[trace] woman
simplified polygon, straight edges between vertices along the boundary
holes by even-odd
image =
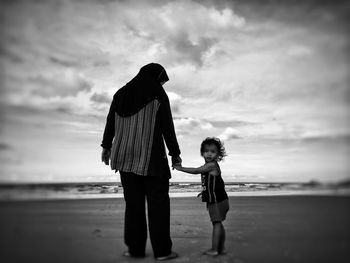
[[[177,141],[168,97],[162,86],[169,79],[165,70],[160,64],[151,63],[142,67],[136,76],[115,94],[108,114],[102,142],[102,160],[108,166],[110,158],[112,169],[120,172],[126,206],[125,213],[124,240],[129,250],[123,256],[144,257],[147,237],[147,228],[145,208],[145,199],[147,200],[149,233],[154,255],[157,260],[164,260],[176,258],[177,254],[172,251],[172,242],[170,236],[170,217],[169,180],[171,176],[164,144],[164,140],[171,156],[173,165],[181,162],[179,145]]]

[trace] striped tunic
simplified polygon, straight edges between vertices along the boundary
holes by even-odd
[[[160,104],[158,100],[155,99],[149,103],[134,115],[126,117],[122,117],[115,113],[115,132],[111,152],[111,168],[116,171],[131,172],[141,175],[147,175],[150,161],[154,134],[154,130],[157,112]]]

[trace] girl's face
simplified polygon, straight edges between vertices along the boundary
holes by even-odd
[[[217,145],[211,144],[207,144],[209,145],[204,145],[204,150],[202,154],[204,158],[206,163],[209,162],[210,162],[215,160],[216,162],[218,155],[218,150],[216,146]]]

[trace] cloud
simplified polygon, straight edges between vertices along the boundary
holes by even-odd
[[[224,34],[233,32],[243,27],[245,23],[245,19],[234,13],[232,9],[225,9],[219,10],[214,7],[207,6],[199,2],[189,1],[172,1],[162,5],[161,2],[156,2],[156,6],[133,5],[135,4],[119,6],[118,11],[121,17],[121,21],[136,39],[133,40],[134,44],[138,39],[143,39],[148,45],[149,55],[154,56],[161,61],[167,61],[173,64],[184,63],[191,63],[197,66],[203,65],[203,57],[208,50],[217,43],[219,38]],[[140,12],[149,14],[139,19],[138,14]]]
[[[287,55],[291,56],[292,57],[306,57],[312,55],[313,52],[312,49],[306,46],[300,45],[296,45],[289,47],[287,51]]]
[[[180,134],[188,134],[196,130],[198,131],[198,129],[203,130],[209,130],[213,128],[213,126],[208,122],[203,121],[203,120],[192,118],[176,118],[174,119],[174,123],[176,130],[176,132]]]
[[[342,141],[346,144],[349,144],[350,142],[350,131],[349,131],[346,133],[339,133],[337,134],[331,133],[328,131],[317,131],[309,132],[311,131],[307,132],[306,132],[300,136],[300,138],[302,141],[309,142],[326,142],[331,141],[329,142],[336,141]]]
[[[182,104],[183,98],[178,94],[174,92],[167,92],[168,97],[169,97],[171,109],[173,114],[176,114],[180,113],[180,105]]]
[[[49,61],[55,64],[57,64],[64,67],[76,67],[80,65],[81,64],[77,61],[73,59],[68,59],[60,58],[56,56],[50,56],[49,59]]]
[[[54,158],[47,166],[55,165],[59,179],[76,172],[75,178],[87,178],[84,169],[73,169],[75,156],[85,155],[88,163],[94,163],[99,150],[92,147],[101,138],[109,103],[116,88],[122,86],[136,74],[142,65],[154,61],[164,65],[171,80],[166,86],[174,116],[176,129],[183,152],[197,157],[198,140],[217,134],[228,141],[228,147],[234,144],[240,154],[244,152],[259,159],[261,154],[266,157],[263,164],[228,158],[225,164],[232,169],[240,168],[239,174],[266,173],[266,180],[285,173],[285,163],[281,162],[279,171],[275,160],[283,157],[289,146],[299,145],[301,150],[291,157],[305,160],[305,165],[301,163],[294,169],[290,169],[291,179],[296,178],[296,174],[317,174],[325,171],[326,164],[343,169],[348,176],[349,167],[331,162],[309,162],[316,156],[324,155],[326,160],[342,158],[344,152],[334,148],[332,153],[327,146],[316,151],[316,146],[334,143],[345,148],[350,141],[338,137],[350,131],[348,119],[349,106],[348,67],[347,54],[350,41],[345,33],[348,18],[347,3],[332,5],[307,1],[296,5],[287,1],[271,1],[267,4],[259,1],[161,1],[157,0],[141,1],[34,1],[16,1],[10,4],[1,3],[0,13],[4,15],[5,23],[0,48],[0,55],[5,67],[4,88],[0,90],[0,102],[14,106],[21,106],[20,110],[5,108],[3,116],[7,130],[2,141],[15,146],[22,141],[15,136],[17,132],[24,132],[23,144],[29,147],[22,152],[25,156],[42,155],[35,150],[35,137],[53,150],[45,148]],[[42,178],[47,178],[45,162],[41,161],[33,166],[44,174]],[[74,144],[74,152],[62,149],[61,153],[56,153],[62,146]],[[110,172],[89,166],[89,172],[99,174]],[[27,160],[22,170],[32,171]],[[94,152],[88,158],[86,148]],[[268,167],[263,165],[269,161],[274,164]],[[24,173],[16,168],[20,177]],[[89,132],[89,141],[84,137]]]
[[[238,120],[209,120],[211,121],[207,120],[215,127],[222,128],[222,127],[233,126],[237,127],[238,126],[248,126],[253,125],[256,123],[249,122]]]
[[[33,87],[32,94],[43,97],[63,97],[74,96],[78,94],[79,92],[84,91],[86,92],[91,90],[92,86],[90,82],[86,80],[84,74],[76,72],[75,70],[69,68],[61,72],[56,72],[52,74],[42,75],[30,79]]]
[[[2,142],[0,142],[0,151],[5,151],[13,149],[12,148],[12,146],[6,143]]]
[[[198,39],[197,43],[195,43],[191,42],[185,32],[183,32],[177,36],[176,37],[172,43],[174,50],[176,50],[176,54],[173,55],[173,58],[178,61],[184,60],[188,60],[194,62],[196,65],[201,66],[203,65],[203,58],[204,54],[218,41],[214,38],[207,38],[205,37]]]
[[[91,97],[91,101],[95,102],[99,104],[110,104],[111,102],[111,97],[108,93],[104,92],[102,93],[94,93]]]
[[[218,136],[221,140],[226,141],[232,140],[235,139],[242,139],[242,137],[238,135],[238,131],[236,129],[229,127],[225,129],[223,133],[222,133]]]

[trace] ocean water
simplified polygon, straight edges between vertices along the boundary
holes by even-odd
[[[33,200],[72,199],[107,198],[123,198],[123,186],[119,183],[62,183],[40,184],[0,184],[0,201]],[[350,184],[347,182],[332,184],[323,184],[315,182],[305,183],[243,183],[226,183],[225,187],[229,196],[246,196],[269,195],[350,195]],[[179,197],[196,197],[201,191],[201,184],[198,182],[171,182],[169,186],[169,195],[174,198]]]

